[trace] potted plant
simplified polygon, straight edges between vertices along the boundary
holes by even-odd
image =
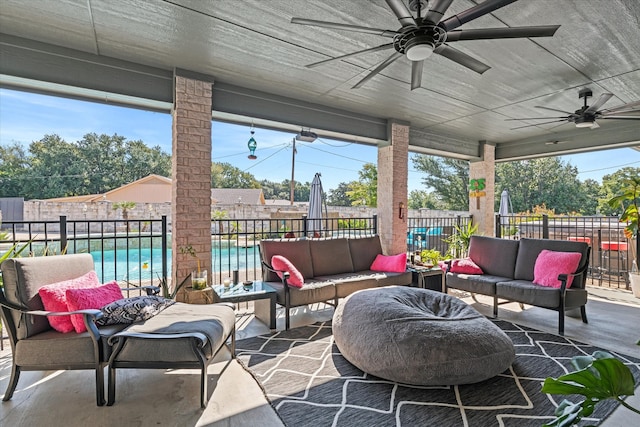
[[[191,245],[180,247],[181,253],[190,255],[196,259],[197,265],[197,270],[194,270],[191,275],[192,288],[195,290],[202,290],[206,288],[207,284],[207,270],[202,270],[200,261],[194,248]]]
[[[632,257],[629,273],[629,280],[633,292],[636,297],[640,298],[640,275],[638,272],[638,255],[640,251],[640,239],[638,238],[640,194],[640,177],[629,177],[624,180],[621,193],[615,196],[608,201],[609,205],[615,208],[621,207],[623,211],[620,217],[620,222],[627,223],[624,231],[625,237],[630,240]]]
[[[599,402],[611,399],[615,400],[626,408],[635,413],[640,414],[640,410],[625,402],[624,397],[634,395],[635,385],[635,380],[629,368],[609,353],[602,351],[595,351],[593,355],[577,356],[572,358],[571,365],[577,370],[556,378],[546,377],[541,391],[548,394],[561,395],[579,395],[584,396],[584,400],[574,403],[566,399],[562,401],[555,411],[556,419],[546,424],[542,427],[570,427],[578,424],[582,418],[591,415]]]

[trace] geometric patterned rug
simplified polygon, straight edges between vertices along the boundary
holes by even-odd
[[[601,349],[566,338],[499,320],[493,321],[513,340],[516,350],[516,359],[509,369],[496,377],[476,384],[453,386],[423,387],[399,384],[366,374],[343,358],[333,340],[331,326],[331,321],[241,340],[236,343],[236,357],[260,384],[267,398],[285,424],[290,427],[357,426],[457,426],[481,427],[496,426],[538,427],[552,419],[555,408],[565,397],[545,395],[539,389],[547,376],[557,377],[571,371],[570,360],[573,356],[592,353]],[[598,404],[595,412],[580,425],[597,425],[619,405],[614,400]],[[630,368],[636,379],[636,384],[640,384],[640,359],[611,352]],[[577,402],[580,396],[569,396],[569,400]],[[629,410],[630,417],[636,416]]]

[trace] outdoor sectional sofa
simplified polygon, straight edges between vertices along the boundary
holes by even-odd
[[[493,297],[493,316],[497,317],[499,303],[516,302],[551,309],[559,312],[558,329],[560,335],[564,335],[564,319],[565,311],[579,308],[583,322],[587,323],[585,306],[588,294],[585,288],[590,252],[590,246],[583,242],[542,239],[533,239],[509,240],[480,236],[471,236],[469,250],[469,258],[482,269],[484,274],[463,274],[450,272],[451,263],[448,264],[444,288],[453,288]],[[576,273],[557,276],[562,285],[558,288],[541,286],[534,283],[534,268],[539,254],[544,249],[559,252],[576,252],[582,254]],[[570,276],[574,277],[571,286],[567,288],[567,280]],[[505,302],[498,302],[499,299],[508,300]]]
[[[260,249],[263,272],[263,280],[277,291],[277,303],[285,308],[285,318],[286,329],[290,328],[290,308],[321,302],[336,306],[339,298],[343,298],[358,290],[389,285],[408,285],[412,283],[412,273],[406,271],[399,273],[370,271],[370,266],[382,250],[379,235],[361,238],[293,239],[265,239],[260,242]],[[304,277],[304,285],[300,288],[290,285],[287,273],[281,279],[271,265],[273,255],[285,256]]]
[[[63,333],[53,329],[47,320],[47,316],[67,314],[45,311],[39,292],[40,287],[77,278],[95,269],[91,254],[79,254],[8,259],[0,265],[3,277],[4,288],[0,293],[0,302],[4,324],[8,331],[12,348],[12,373],[3,401],[10,400],[16,388],[21,370],[94,370],[96,381],[96,398],[98,407],[104,405],[104,367],[109,365],[109,388],[108,405],[113,405],[115,398],[116,368],[185,369],[201,369],[201,406],[205,408],[208,395],[207,388],[207,368],[217,354],[231,338],[230,350],[233,358],[235,343],[235,317],[234,308],[227,304],[197,305],[174,303],[147,320],[128,324],[116,324],[98,327],[95,322],[104,315],[101,310],[81,310],[74,312],[83,315],[87,331],[80,333],[73,332]]]

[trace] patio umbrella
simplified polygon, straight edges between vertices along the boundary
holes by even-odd
[[[307,229],[309,233],[313,233],[314,236],[318,236],[322,229],[322,211],[323,195],[322,184],[320,178],[320,173],[316,173],[311,184],[310,192],[309,207],[307,219]]]
[[[500,222],[502,226],[509,226],[510,219],[509,216],[513,214],[513,210],[508,190],[505,189],[501,194],[500,204],[499,208]]]

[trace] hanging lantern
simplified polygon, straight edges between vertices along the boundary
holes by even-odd
[[[257,147],[257,143],[253,137],[253,136],[255,132],[253,129],[253,125],[252,125],[250,133],[251,133],[251,136],[249,140],[247,145],[250,152],[250,155],[247,157],[252,160],[258,159],[256,155],[255,157],[255,151]]]

